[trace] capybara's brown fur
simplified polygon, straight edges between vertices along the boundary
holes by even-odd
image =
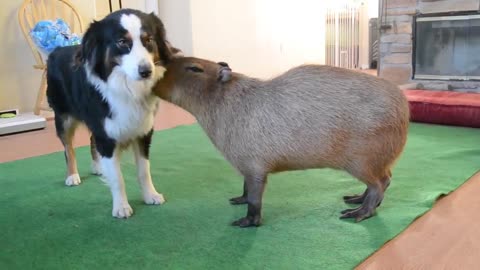
[[[367,188],[363,194],[343,197],[347,203],[359,203],[360,207],[342,211],[342,218],[354,218],[358,221],[372,216],[382,200],[384,192],[390,182],[392,166],[404,148],[409,122],[409,109],[407,100],[399,88],[385,80],[355,71],[321,65],[305,65],[294,68],[271,80],[260,80],[232,72],[225,62],[218,63],[191,57],[178,57],[168,66],[163,78],[153,90],[158,96],[185,109],[194,115],[213,143],[244,177],[244,194],[230,200],[232,204],[248,203],[247,216],[232,223],[242,227],[260,225],[262,196],[268,174],[283,171],[325,167],[344,170],[366,184]]]

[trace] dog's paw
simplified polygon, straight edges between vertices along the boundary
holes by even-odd
[[[65,185],[68,186],[76,186],[80,184],[81,182],[81,180],[79,174],[73,174],[69,176],[68,176],[66,180],[65,181]]]
[[[112,216],[116,218],[129,218],[133,213],[133,211],[131,207],[128,203],[119,203],[114,205],[113,208],[112,212]]]
[[[101,176],[102,174],[101,167],[100,169],[100,164],[98,162],[92,161],[91,166],[91,173],[94,175]]]
[[[156,205],[163,204],[165,201],[165,199],[163,195],[155,191],[144,195],[144,202],[147,204],[152,205]]]

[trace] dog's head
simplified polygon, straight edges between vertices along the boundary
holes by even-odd
[[[147,14],[137,10],[127,9],[123,9],[110,14],[102,20],[91,23],[82,40],[82,48],[78,56],[78,60],[85,65],[89,75],[99,79],[106,83],[113,72],[115,72],[118,80],[124,79],[130,82],[145,83],[152,84],[163,76],[164,68],[172,58],[176,49],[170,46],[166,38],[166,32],[163,24],[159,18],[153,14]]]

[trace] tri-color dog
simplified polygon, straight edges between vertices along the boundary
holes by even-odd
[[[91,23],[82,40],[82,45],[57,48],[48,58],[47,75],[48,86],[47,93],[48,101],[55,113],[55,122],[57,134],[64,146],[68,173],[65,182],[66,186],[75,186],[81,183],[72,142],[73,135],[78,123],[83,122],[91,132],[92,173],[102,174],[109,184],[113,199],[112,216],[120,218],[127,218],[134,212],[128,202],[119,162],[120,152],[127,146],[132,146],[137,166],[137,174],[145,203],[150,204],[160,204],[164,202],[164,197],[156,191],[151,179],[149,157],[149,150],[153,131],[154,117],[158,107],[159,99],[152,94],[152,87],[162,77],[165,70],[164,66],[169,62],[173,54],[166,37],[164,25],[157,16],[130,9],[123,9],[110,14],[102,20]]]

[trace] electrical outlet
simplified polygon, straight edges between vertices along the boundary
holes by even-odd
[[[9,110],[0,110],[0,115],[2,114],[11,113],[16,115],[20,114],[19,113],[18,109],[11,109]]]

